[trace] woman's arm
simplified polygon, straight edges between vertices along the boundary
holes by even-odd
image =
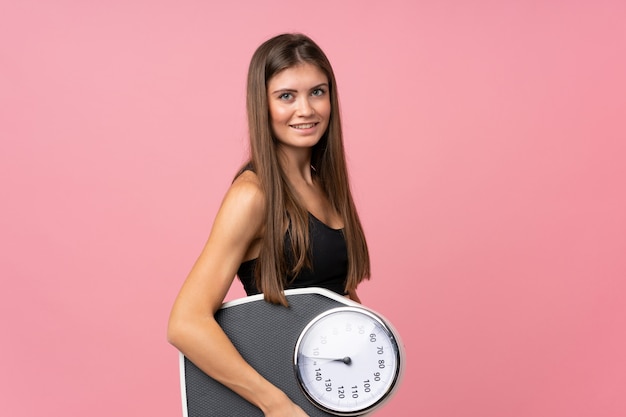
[[[264,202],[262,193],[253,173],[246,172],[235,181],[227,193],[215,219],[210,235],[204,248],[184,283],[174,303],[168,325],[168,340],[196,365],[206,373],[261,409],[266,416],[307,416],[304,412],[281,391],[264,378],[243,359],[214,318],[215,313],[220,307],[233,281],[240,264],[258,242],[262,232],[264,219]]]

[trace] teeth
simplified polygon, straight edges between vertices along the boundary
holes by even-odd
[[[315,126],[315,123],[307,123],[309,124],[304,124],[292,125],[293,128],[300,129],[306,129],[311,128]]]

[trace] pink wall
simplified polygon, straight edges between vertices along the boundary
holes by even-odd
[[[164,341],[166,321],[174,296],[204,242],[220,200],[245,152],[244,81],[249,56],[260,42],[281,31],[303,31],[316,39],[332,59],[339,81],[353,186],[371,247],[374,278],[359,289],[363,301],[392,320],[403,336],[409,359],[404,386],[380,416],[569,416],[626,416],[626,162],[626,4],[622,1],[384,1],[251,2],[153,1],[2,1],[0,8],[0,273],[1,277],[0,416],[180,416],[176,351]],[[228,298],[243,295],[238,285]]]

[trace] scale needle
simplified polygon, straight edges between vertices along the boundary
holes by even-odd
[[[333,361],[342,362],[347,365],[350,365],[352,362],[351,358],[348,356],[341,358],[330,358],[324,357],[310,356],[306,356],[307,358],[319,360],[328,361]]]

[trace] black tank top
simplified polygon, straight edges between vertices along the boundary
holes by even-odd
[[[345,289],[348,264],[347,250],[343,231],[331,228],[309,213],[309,222],[312,268],[303,268],[296,277],[288,276],[286,289],[312,287],[321,287],[335,292],[342,295],[346,294]],[[243,262],[240,266],[237,274],[244,287],[247,295],[252,295],[260,293],[255,284],[254,274],[257,258]],[[288,260],[292,259],[291,255],[289,234],[286,234],[285,239],[286,256]]]

